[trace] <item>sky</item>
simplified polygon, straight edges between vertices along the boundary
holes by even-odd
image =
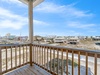
[[[34,28],[33,26],[34,34],[34,35],[38,35],[45,36],[50,35],[67,36],[99,36],[100,34],[99,29],[100,31],[100,0],[44,0],[44,2],[43,2],[34,8],[33,9],[33,19]],[[17,0],[0,0],[0,36],[3,36],[7,34],[7,33],[11,33],[13,35],[20,35],[27,36],[29,35],[28,14],[28,6],[24,4]]]

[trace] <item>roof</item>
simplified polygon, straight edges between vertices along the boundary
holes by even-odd
[[[39,4],[45,0],[33,0],[33,8]],[[28,1],[30,0],[18,0],[28,5]]]

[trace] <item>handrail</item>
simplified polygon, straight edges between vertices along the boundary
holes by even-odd
[[[1,54],[0,55],[1,56],[0,61],[1,59],[0,63],[3,63],[2,65],[0,64],[0,69],[1,67],[2,74],[10,71],[24,65],[28,63],[29,63],[29,56],[30,58],[29,53],[30,49],[29,51],[30,47],[29,49],[30,45],[31,44],[11,44],[9,45],[4,45],[0,46],[1,50],[0,48],[1,53],[0,51]],[[12,65],[9,65],[10,64]]]
[[[74,48],[62,46],[55,46],[48,44],[39,44],[33,43],[33,45],[35,45],[47,47],[51,47],[57,49],[66,49],[70,50],[77,51],[77,50],[83,52],[95,53],[100,54],[100,50],[92,50],[79,48]],[[8,48],[12,46],[13,47],[17,46],[30,45],[29,43],[25,44],[9,44],[11,45],[7,44],[5,46],[5,44],[1,46],[0,44],[0,46],[2,49],[6,47],[8,47]]]
[[[14,47],[19,46],[17,47],[21,46],[30,45],[29,43],[25,44],[1,44],[0,47],[3,49],[5,49],[5,47],[10,48],[10,47]]]
[[[59,74],[59,72],[63,75],[63,72],[66,72],[66,75],[68,75],[69,71],[69,63],[72,67],[71,66],[72,74],[72,75],[76,75],[74,74],[74,70],[75,60],[76,60],[74,54],[76,54],[77,55],[78,75],[80,75],[81,71],[81,55],[84,56],[85,56],[86,60],[83,62],[87,65],[84,65],[86,69],[86,75],[88,75],[89,70],[88,68],[89,64],[87,64],[91,61],[88,61],[90,56],[91,57],[94,58],[94,64],[93,62],[94,68],[94,73],[92,74],[97,75],[98,75],[97,69],[98,63],[98,57],[100,60],[100,51],[98,50],[89,50],[76,48],[72,48],[59,46],[54,46],[47,44],[38,44],[35,43],[31,44],[18,44],[4,45],[0,46],[1,50],[0,49],[1,53],[4,52],[5,52],[6,55],[4,61],[2,58],[3,58],[1,54],[0,55],[2,60],[0,62],[3,62],[2,67],[3,66],[3,64],[5,64],[5,68],[7,68],[1,73],[5,73],[12,70],[24,65],[28,63],[32,66],[32,62],[37,65],[41,67],[52,74],[55,75]],[[11,64],[11,68],[8,69],[8,63],[7,63],[9,59],[9,57],[12,57],[11,58],[10,60]],[[13,56],[15,59],[15,67],[12,66],[13,62]],[[11,54],[10,56],[9,55],[8,57],[9,50]],[[69,57],[69,54],[71,54],[71,57]],[[26,58],[24,59],[20,60],[22,59],[20,58]],[[1,70],[1,69],[2,69],[4,68],[2,68],[1,67],[0,72]],[[14,56],[13,54],[14,52]],[[16,63],[17,62],[19,63]],[[65,63],[67,64],[64,64]],[[99,64],[100,66],[100,63]]]
[[[37,44],[33,43],[33,55],[36,57],[33,57],[33,63],[36,64],[46,70],[54,75],[56,75],[60,73],[62,75],[63,75],[64,71],[66,74],[67,75],[68,75],[69,71],[68,68],[69,70],[68,66],[69,68],[69,63],[72,67],[71,66],[72,74],[73,75],[75,75],[74,72],[75,74],[74,69],[75,69],[74,65],[76,64],[75,61],[77,60],[77,63],[78,67],[77,65],[78,71],[78,75],[82,75],[80,74],[81,72],[81,66],[82,64],[80,63],[84,61],[81,60],[81,56],[84,56],[85,57],[84,62],[85,63],[84,67],[86,70],[85,74],[88,75],[88,73],[91,73],[89,69],[89,65],[91,65],[87,63],[90,63],[89,58],[91,57],[94,59],[91,61],[94,61],[94,63],[92,63],[92,66],[94,66],[94,70],[91,71],[95,73],[92,74],[97,75],[99,75],[98,72],[97,66],[100,65],[100,62],[98,64],[98,59],[100,60],[100,51],[98,50],[89,50],[76,48],[72,48],[59,46],[54,46],[47,44]],[[76,57],[74,54],[78,55],[77,56],[77,59],[74,57]],[[71,56],[72,57],[69,57],[69,53]],[[42,61],[39,61],[40,60],[42,59]],[[65,63],[66,61],[66,65]],[[66,66],[66,70],[65,68]],[[42,65],[41,63],[42,62]]]
[[[68,47],[62,46],[53,46],[49,44],[34,44],[36,43],[32,44],[36,46],[46,47],[47,49],[47,47],[55,49],[60,49],[58,50],[63,49],[63,51],[69,50],[70,51],[76,51],[76,54],[78,54],[77,51],[80,52],[84,52],[91,53],[91,54],[87,56],[92,56],[93,58],[95,53],[98,54],[98,58],[100,58],[100,50],[91,50],[87,49],[75,48]],[[83,55],[84,55],[84,53],[80,53]]]

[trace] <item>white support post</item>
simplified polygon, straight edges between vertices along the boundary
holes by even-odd
[[[33,37],[33,0],[29,0],[28,8],[29,10],[29,37],[30,49],[30,66],[32,66],[32,57],[33,57],[32,53],[32,49]]]
[[[0,75],[2,75],[2,57],[1,46],[0,49]]]
[[[32,45],[33,41],[33,0],[29,0],[28,8],[29,10],[29,43],[31,43]]]

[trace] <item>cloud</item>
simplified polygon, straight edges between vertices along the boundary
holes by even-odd
[[[82,31],[81,32],[77,32],[78,30],[75,30],[78,28],[80,30],[83,29],[88,30],[86,31],[91,31],[91,29],[93,29],[97,24],[90,22],[89,23],[90,17],[92,21],[92,18],[96,15],[90,12],[92,11],[88,10],[84,10],[76,8],[75,5],[78,3],[74,3],[66,5],[60,5],[50,2],[43,2],[43,3],[36,7],[34,10],[37,14],[38,11],[38,13],[42,13],[46,14],[44,13],[49,14],[56,14],[60,16],[62,16],[65,21],[66,28],[70,27],[70,29],[73,29],[74,27],[75,31],[68,31],[69,34],[68,35],[72,34],[79,35],[85,35],[83,33],[85,32],[81,33]],[[63,34],[67,34],[65,33],[62,33],[59,35]]]
[[[67,26],[71,27],[76,28],[88,29],[88,28],[96,26],[95,25],[95,24],[83,23],[79,21],[69,21],[68,23],[67,21]]]
[[[66,25],[66,29],[68,28],[71,28],[69,29],[74,31],[67,31],[65,30],[64,32],[61,31],[62,29],[59,30],[59,28],[56,28],[60,31],[57,32],[52,30],[52,31],[48,32],[48,31],[41,33],[41,31],[40,31],[39,35],[40,33],[43,34],[45,33],[45,35],[50,33],[52,32],[52,34],[63,35],[79,35],[85,33],[84,31],[81,31],[81,29],[86,29],[87,31],[85,32],[95,32],[95,30],[96,29],[97,30],[95,27],[97,24],[93,23],[88,23],[91,22],[92,22],[93,19],[91,18],[95,16],[94,15],[93,13],[90,12],[92,11],[79,9],[74,6],[77,4],[72,3],[74,4],[64,5],[60,5],[50,2],[44,2],[42,3],[36,7],[34,9],[35,13],[41,13],[44,17],[45,15],[45,14],[49,16],[49,15],[51,16],[52,14],[55,15],[54,17],[58,16],[56,17],[59,17],[60,16],[63,21],[64,19],[63,23],[61,22],[56,23],[52,24],[53,25],[58,25],[58,24],[59,23],[59,25],[63,24],[61,25]],[[22,28],[24,27],[22,26],[28,25],[28,18],[21,15],[18,15],[13,12],[10,11],[0,7],[0,11],[3,11],[1,12],[0,13],[0,29],[3,28],[10,28],[18,30]],[[3,2],[7,2],[9,4],[13,4],[11,5],[16,4],[17,6],[19,5],[23,7],[24,4],[24,6],[26,5],[17,0],[1,0],[0,3],[1,1]],[[39,19],[35,20],[34,21],[34,25],[41,27],[42,26],[47,26],[51,24],[48,24],[48,23],[41,20],[37,20]],[[51,19],[53,20],[56,22],[57,22],[58,18],[57,20]],[[44,18],[43,18],[44,20],[46,19]],[[75,29],[79,28],[78,29],[78,30]],[[63,26],[61,27],[63,28]],[[93,28],[94,28],[95,28],[94,30]],[[89,19],[90,18],[92,19]],[[81,32],[78,32],[79,31]]]
[[[88,11],[86,11],[80,10],[74,7],[75,4],[73,3],[74,4],[64,5],[59,5],[49,2],[43,2],[43,3],[36,7],[34,11],[38,12],[49,13],[59,13],[60,15],[64,15],[63,14],[67,16],[71,16],[80,17],[89,17],[94,15]]]
[[[42,31],[41,32],[39,31],[35,32],[35,35],[38,35],[44,36],[48,35],[46,36],[51,35],[64,36],[68,36],[66,35],[70,36],[75,35],[73,36],[84,35],[83,33],[72,30],[67,30],[63,32],[58,31],[60,32],[49,31],[51,32],[47,31],[46,32]]]
[[[44,26],[48,26],[49,24],[45,22],[37,20],[35,20],[33,21],[35,25]]]
[[[1,12],[0,13],[0,28],[7,28],[20,29],[25,25],[26,25],[27,21],[26,23],[27,20],[28,19],[19,15],[17,15],[8,10],[5,9],[0,7],[0,11],[3,11]]]
[[[8,28],[17,29],[21,29],[23,26],[28,25],[28,18],[26,17],[24,17],[20,15],[14,14],[14,13],[10,11],[0,7],[0,11],[3,11],[1,12],[0,13],[0,28]],[[35,25],[40,25],[45,26],[50,24],[47,23],[42,21],[36,20],[33,21]]]
[[[2,4],[4,2],[5,4],[5,2],[9,4],[15,4],[22,7],[26,7],[24,6],[27,5],[18,0],[0,0]]]
[[[34,11],[38,11],[46,13],[56,13],[60,12],[61,10],[59,11],[59,9],[63,8],[63,6],[59,6],[53,3],[45,2],[36,7]],[[64,10],[62,10],[62,11],[63,11]]]
[[[3,2],[5,2],[12,3],[10,2],[15,3],[19,3],[19,0],[1,0]]]
[[[89,17],[95,15],[91,13],[88,11],[90,10],[86,11],[80,10],[74,7],[76,4],[77,3],[73,3],[68,5],[58,5],[54,3],[50,2],[44,2],[42,3],[35,8],[34,11],[38,12],[49,13],[59,13],[60,15],[64,15],[63,14],[67,16],[81,17]],[[1,2],[6,2],[12,4],[16,4],[21,6],[25,6],[26,5],[18,0],[1,0]]]

